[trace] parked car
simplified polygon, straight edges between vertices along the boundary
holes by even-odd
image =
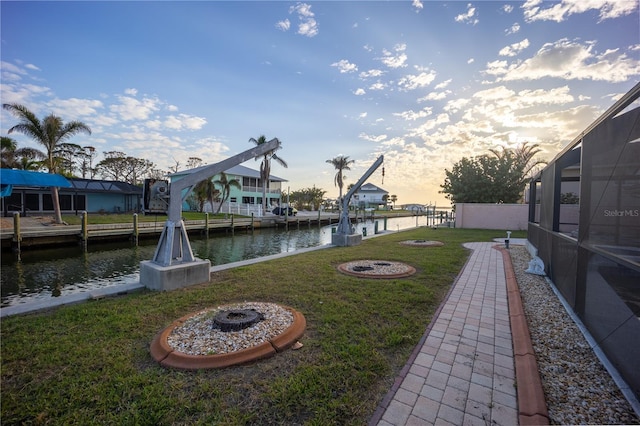
[[[290,207],[275,207],[272,211],[273,214],[278,215],[283,215],[294,216],[296,215],[298,211],[294,208]]]

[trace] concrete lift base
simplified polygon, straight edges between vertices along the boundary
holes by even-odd
[[[332,245],[337,246],[350,246],[359,245],[362,241],[362,234],[344,234],[336,233],[332,235]]]
[[[209,260],[198,260],[167,266],[163,266],[151,261],[142,261],[140,264],[140,283],[151,290],[168,291],[203,283],[209,282],[210,278],[210,269],[211,265]]]

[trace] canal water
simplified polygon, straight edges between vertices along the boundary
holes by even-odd
[[[143,240],[137,247],[129,243],[90,243],[86,252],[80,247],[66,247],[38,250],[23,250],[20,261],[10,253],[2,253],[0,277],[1,307],[12,306],[64,295],[89,291],[104,287],[139,282],[139,266],[141,261],[152,259],[157,245],[157,239]],[[289,230],[272,228],[230,233],[214,233],[207,237],[189,237],[195,257],[210,260],[212,265],[219,265],[329,244],[334,226],[290,226]],[[387,231],[397,231],[427,224],[427,216],[389,218],[386,223]],[[375,221],[370,220],[356,224],[357,232],[373,235],[377,227],[379,232],[384,230],[385,222],[382,218]]]

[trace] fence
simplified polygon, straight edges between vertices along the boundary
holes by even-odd
[[[460,203],[456,205],[456,219],[455,224],[456,228],[477,229],[523,230],[526,230],[528,226],[528,214],[529,206],[526,204],[497,204],[475,203]]]

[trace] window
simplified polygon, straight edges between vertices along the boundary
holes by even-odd
[[[78,210],[82,210],[82,211],[86,210],[86,196],[84,195],[75,195],[75,209]]]
[[[43,194],[42,197],[42,210],[45,211],[52,211],[54,210],[53,205],[52,198],[51,194]]]
[[[26,194],[25,197],[25,208],[27,211],[31,210],[35,211],[39,211],[40,209],[40,199],[39,194]],[[50,195],[48,199],[51,199]]]
[[[6,209],[9,211],[21,211],[22,209],[22,194],[14,191],[10,196],[5,198],[4,200]]]
[[[63,210],[72,210],[72,196],[69,194],[60,194],[59,197],[60,205],[60,209]]]

